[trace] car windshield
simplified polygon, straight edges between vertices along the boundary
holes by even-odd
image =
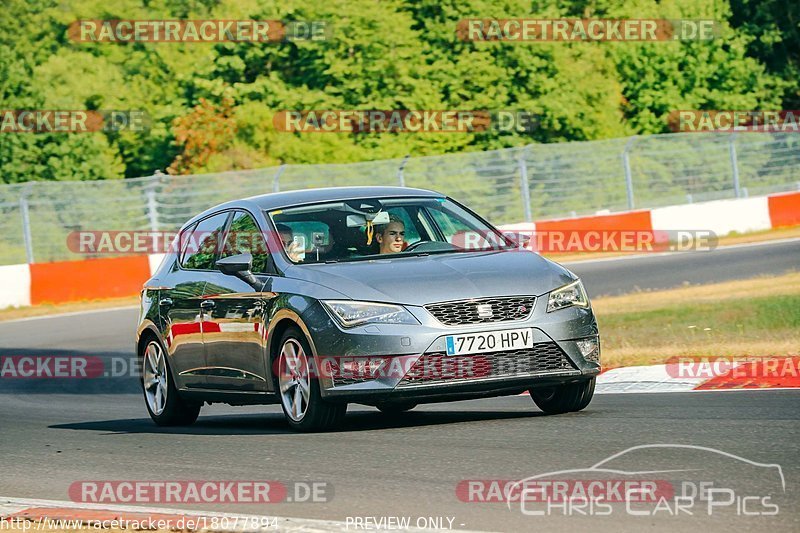
[[[295,264],[353,261],[377,258],[505,249],[514,245],[497,230],[452,200],[445,198],[369,198],[316,204],[267,212],[280,235],[288,258]]]

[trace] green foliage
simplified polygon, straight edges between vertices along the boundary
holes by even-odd
[[[80,134],[3,134],[0,146],[0,179],[7,183],[35,180],[85,180],[143,176],[171,167],[174,172],[197,173],[262,167],[285,163],[338,163],[470,151],[482,151],[528,144],[605,139],[667,131],[666,116],[674,109],[777,109],[798,102],[798,54],[797,6],[781,0],[578,0],[281,0],[122,0],[112,3],[95,0],[5,0],[0,22],[9,30],[0,36],[0,109],[98,109],[145,110],[150,126],[148,130]],[[721,33],[715,41],[652,43],[540,43],[464,42],[454,32],[459,20],[472,17],[714,18],[721,21]],[[297,134],[277,132],[271,120],[277,111],[295,109],[415,109],[526,110],[542,117],[537,130],[530,132],[379,134]],[[325,20],[331,24],[328,40],[273,43],[86,43],[71,41],[66,30],[75,19],[234,19]],[[456,185],[462,178],[442,177]]]

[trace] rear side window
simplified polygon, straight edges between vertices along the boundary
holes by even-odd
[[[184,239],[183,245],[184,249],[181,259],[181,264],[185,269],[202,270],[209,270],[213,269],[220,241],[229,213],[223,212],[202,220],[182,238]]]
[[[237,210],[230,225],[222,255],[222,258],[249,252],[253,257],[252,272],[257,273],[269,273],[269,258],[266,241],[255,220],[249,213]]]

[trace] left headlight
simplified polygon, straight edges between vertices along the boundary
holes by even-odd
[[[416,318],[402,306],[389,304],[343,300],[327,300],[321,302],[339,321],[343,327],[352,327],[368,323],[387,324],[405,324],[416,325],[420,324]]]
[[[551,292],[548,301],[547,312],[550,312],[574,306],[585,308],[589,308],[589,301],[582,283],[579,279],[569,284],[556,289]]]

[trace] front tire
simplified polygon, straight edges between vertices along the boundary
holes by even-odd
[[[277,364],[276,389],[280,397],[282,408],[287,421],[292,429],[303,432],[311,432],[326,431],[339,425],[345,415],[347,403],[334,403],[324,400],[321,396],[319,380],[311,371],[311,360],[313,356],[306,338],[298,328],[290,327],[281,338]]]
[[[531,389],[529,393],[534,402],[541,410],[547,414],[559,414],[569,412],[576,412],[585,408],[592,400],[595,388],[596,379],[594,377],[586,381],[536,389]]]
[[[187,402],[180,397],[171,377],[169,365],[165,351],[158,340],[152,338],[145,344],[140,356],[142,360],[142,370],[141,381],[146,407],[151,418],[158,426],[182,426],[194,424],[199,415],[201,405]]]

